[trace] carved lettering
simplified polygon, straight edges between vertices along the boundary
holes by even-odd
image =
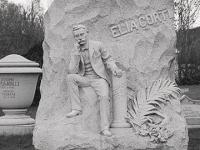
[[[146,19],[148,24],[150,25],[154,24],[154,19],[152,15],[151,14],[147,14],[149,15],[146,15]]]
[[[163,11],[162,12],[165,17],[165,21],[167,18],[171,18],[170,19],[174,17],[172,13],[171,15],[169,10],[165,10]]]
[[[3,90],[2,93],[2,97],[5,99],[14,99],[15,97],[15,91],[13,90]]]
[[[125,22],[120,24],[119,25],[119,30],[121,34],[121,35],[125,34],[129,32],[127,24],[127,22]]]
[[[14,88],[20,86],[20,82],[14,80],[16,79],[12,78],[8,78],[4,77],[6,78],[1,78],[0,82],[0,86],[2,98],[7,99],[14,99],[15,97],[15,92]]]
[[[15,81],[13,78],[2,78],[0,82],[0,87],[4,88],[7,87],[12,87],[19,86],[19,82]]]
[[[130,28],[128,22],[125,22],[128,32],[130,32]]]
[[[137,30],[137,26],[134,20],[131,20],[130,23],[130,31]]]
[[[154,24],[163,23],[172,18],[173,18],[173,15],[172,15],[170,10],[166,9],[162,9],[164,10],[159,10],[155,12],[153,12],[149,14],[144,15],[144,14],[139,17],[135,16],[131,18],[124,20],[121,21],[117,24],[110,26],[110,28],[112,35],[114,38],[130,33],[140,29],[145,29],[146,27]]]
[[[146,27],[147,24],[145,16],[141,16],[140,18],[139,16],[139,23],[142,28]]]
[[[111,29],[111,34],[112,32],[113,37],[117,37],[121,35],[119,28],[119,26],[117,25],[115,26],[113,26],[109,29]]]
[[[167,17],[164,12],[166,11],[164,10],[162,11],[159,12],[159,13],[162,19],[162,20],[166,21],[167,19]]]
[[[162,22],[162,21],[158,13],[156,13],[158,12],[154,13],[154,16],[153,14],[155,21],[156,22]]]

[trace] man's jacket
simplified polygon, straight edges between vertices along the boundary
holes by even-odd
[[[107,50],[103,48],[102,43],[98,41],[89,41],[89,56],[91,63],[92,67],[97,74],[98,75],[102,78],[104,78],[110,85],[110,79],[106,70],[106,68],[110,69],[112,72],[112,70],[117,68],[115,62],[110,55]],[[79,74],[83,76],[85,72],[85,68],[83,59],[81,55],[77,50],[73,50],[71,53],[71,58],[69,66],[69,73],[72,74]]]

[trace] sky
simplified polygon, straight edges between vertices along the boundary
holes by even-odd
[[[200,25],[200,13],[199,16],[196,21],[193,25],[193,27],[199,27]]]
[[[32,0],[9,0],[7,1],[12,2],[18,4],[22,4],[25,8],[30,6]],[[44,8],[44,11],[46,11],[53,0],[41,0],[40,5],[40,6]]]
[[[8,2],[12,2],[17,4],[21,4],[25,7],[31,6],[30,5],[30,4],[32,0],[8,0]]]
[[[13,2],[17,4],[21,4],[25,7],[29,7],[30,5],[32,0],[9,0],[7,1]],[[42,6],[45,12],[46,11],[52,2],[54,0],[41,0],[40,4],[41,8]],[[196,21],[193,25],[193,28],[196,27],[200,26],[200,14]]]
[[[44,8],[45,12],[47,10],[50,5],[53,1],[54,0],[41,0],[40,5],[40,6]]]

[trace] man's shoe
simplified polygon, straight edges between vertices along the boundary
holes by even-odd
[[[102,131],[102,135],[110,137],[111,135],[112,137],[112,133],[107,129]]]
[[[74,117],[81,114],[81,111],[77,110],[73,110],[65,116],[68,118]]]

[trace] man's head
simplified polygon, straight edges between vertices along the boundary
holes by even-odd
[[[87,43],[88,39],[88,31],[86,26],[79,24],[74,26],[73,27],[73,33],[74,37],[78,44],[79,43],[81,45],[83,45]]]

